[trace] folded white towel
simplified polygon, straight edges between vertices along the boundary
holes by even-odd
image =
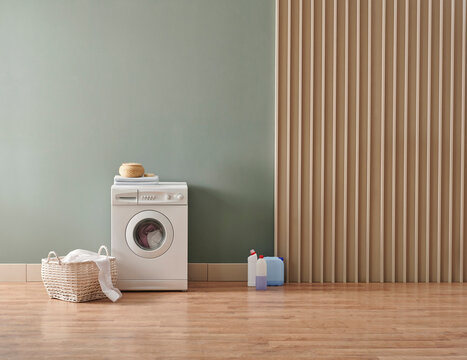
[[[130,184],[139,183],[157,183],[159,182],[159,178],[157,175],[153,176],[143,177],[129,178],[116,175],[114,178],[114,183],[132,183]]]
[[[132,186],[147,185],[157,185],[160,183],[156,182],[134,182],[130,183],[128,182],[124,182],[114,181],[114,185]]]
[[[99,270],[98,278],[101,288],[103,292],[110,300],[114,302],[121,298],[122,296],[121,292],[117,288],[113,287],[111,276],[110,261],[108,256],[103,255],[90,251],[79,249],[69,252],[65,257],[61,259],[62,263],[79,263],[83,262],[92,261],[96,264]]]

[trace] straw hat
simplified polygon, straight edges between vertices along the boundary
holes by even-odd
[[[138,177],[142,177],[144,174],[144,168],[141,164],[137,163],[124,163],[120,166],[119,170],[119,174],[123,177],[133,178]]]

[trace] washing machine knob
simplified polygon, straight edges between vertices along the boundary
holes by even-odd
[[[183,198],[183,194],[178,193],[178,194],[175,195],[176,200],[182,200]]]
[[[167,199],[165,200],[171,200],[171,195],[170,194],[166,194],[165,198]]]

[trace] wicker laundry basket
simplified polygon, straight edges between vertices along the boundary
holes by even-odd
[[[58,299],[73,302],[83,302],[105,298],[106,296],[102,291],[98,278],[99,270],[97,266],[94,262],[90,261],[79,263],[73,263],[65,264],[60,261],[64,257],[59,257],[53,250],[48,255],[47,259],[42,259],[41,270],[42,279],[45,287],[50,298]],[[99,255],[103,249],[110,260],[112,284],[116,286],[117,274],[116,257],[109,257],[108,251],[105,246],[101,246],[98,251]]]

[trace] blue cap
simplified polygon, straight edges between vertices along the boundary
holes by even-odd
[[[282,257],[280,257],[278,258],[284,262],[284,258]]]

